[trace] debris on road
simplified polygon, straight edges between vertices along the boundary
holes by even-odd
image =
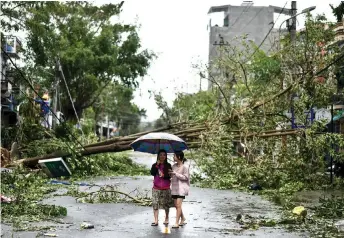
[[[339,231],[344,232],[344,220],[341,220],[339,221],[334,224]]]
[[[254,191],[258,190],[262,190],[261,184],[260,186],[258,183],[252,183],[249,187],[250,190],[254,190]]]
[[[71,183],[67,181],[53,180],[52,180],[47,183],[51,184],[64,185],[71,185],[86,186],[95,186],[88,183],[80,182]]]
[[[237,222],[242,220],[242,215],[240,214],[238,214],[236,218],[236,220]]]
[[[94,225],[89,223],[84,222],[81,224],[81,228],[84,229],[93,229],[94,227]]]
[[[136,197],[130,194],[133,192],[129,193],[128,193],[121,191],[118,190],[117,186],[113,185],[107,185],[103,186],[99,186],[99,190],[91,192],[87,192],[73,191],[76,192],[74,195],[77,202],[86,203],[117,202],[133,202],[139,204],[143,206],[151,206],[151,202],[152,203],[151,199],[146,196],[148,195],[144,195],[138,194]]]
[[[1,203],[10,203],[14,200],[8,197],[6,197],[0,194],[1,199]]]
[[[1,173],[11,173],[14,171],[12,169],[6,168],[0,168],[1,170],[0,169]]]
[[[292,212],[294,214],[302,217],[306,217],[307,213],[307,210],[302,206],[298,206],[294,208]]]
[[[51,233],[48,233],[44,234],[44,236],[51,237],[58,237],[58,235],[56,234]]]

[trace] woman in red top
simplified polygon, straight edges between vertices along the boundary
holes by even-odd
[[[152,203],[154,214],[154,222],[150,225],[154,226],[158,226],[158,212],[161,207],[165,210],[165,220],[164,224],[169,224],[169,210],[171,202],[171,192],[170,188],[171,182],[171,178],[169,174],[169,170],[173,168],[171,166],[167,161],[167,154],[165,150],[160,150],[157,157],[157,162],[152,165],[151,171],[151,175],[154,176],[153,186],[152,193]]]

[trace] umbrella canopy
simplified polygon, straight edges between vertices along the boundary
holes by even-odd
[[[134,151],[146,152],[147,153],[156,154],[162,149],[166,150],[167,153],[173,153],[176,151],[182,151],[188,148],[185,142],[180,138],[172,134],[166,133],[149,133],[137,139],[129,145],[134,149]]]

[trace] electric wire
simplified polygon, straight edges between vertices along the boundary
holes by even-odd
[[[80,125],[80,129],[82,133],[83,139],[85,138],[84,132],[83,132],[79,117],[78,117],[74,104],[73,100],[70,93],[69,88],[64,75],[60,62],[58,60],[58,67],[59,71],[61,74],[66,87],[67,92],[70,100],[76,117],[79,125]]]
[[[249,61],[261,47],[267,38],[270,34],[275,25],[281,14],[285,8],[288,2],[287,0],[284,6],[278,16],[276,20],[276,22],[275,20],[271,27],[267,34],[266,34],[264,38],[260,44],[256,49],[251,55],[248,59],[247,61]]]
[[[43,98],[39,96],[39,95],[35,90],[31,83],[28,82],[28,80],[23,75],[21,71],[16,65],[13,61],[11,61],[10,57],[7,55],[15,69],[19,72],[21,76],[25,81],[29,83],[31,89],[32,89],[37,96],[42,100],[43,100]],[[31,103],[35,106],[36,106],[35,103],[34,99],[33,99],[20,89],[19,85],[18,85],[13,82],[9,82],[12,84],[16,85],[19,89],[22,94],[27,98],[28,98]],[[125,126],[138,125],[135,123],[121,122],[120,125],[127,125]],[[65,123],[59,119],[56,114],[53,113],[50,107],[49,108],[50,112],[58,119],[61,124]],[[69,143],[64,142],[75,154],[76,152],[69,144]],[[134,115],[134,113],[126,112],[121,112],[128,115]],[[123,119],[130,118],[130,117],[121,116],[119,119]],[[75,138],[75,137],[65,126],[65,129],[67,129],[70,135]],[[50,124],[48,120],[44,117],[42,117],[44,121]],[[150,122],[139,122],[143,124],[147,124]],[[83,146],[81,147],[85,149],[86,152],[88,150]],[[46,127],[45,130],[47,130]],[[5,76],[3,73],[2,74]]]
[[[21,77],[25,80],[36,95],[42,100],[44,99],[40,96],[31,83],[25,76],[23,73],[17,66],[13,61],[12,59],[4,49],[2,49],[2,51],[8,58],[14,67],[19,73]],[[65,125],[65,121],[61,121],[49,106],[48,108],[49,110],[52,114],[64,127],[68,132],[74,139],[77,144],[79,144],[87,153],[87,149],[79,142],[78,138],[75,137]]]
[[[19,85],[13,82],[9,82],[12,84],[18,87],[19,91],[30,101],[28,102],[31,102],[34,107],[36,107],[35,100],[33,99],[24,92],[22,91],[24,90],[21,90]],[[61,141],[72,151],[76,154],[77,154],[77,153],[71,145],[63,140]],[[49,121],[44,117],[42,117],[45,122],[49,125]],[[6,75],[5,74],[1,72],[4,77],[6,77]],[[44,127],[43,127],[45,131],[49,131]]]
[[[255,18],[261,13],[264,8],[262,7],[258,13],[243,27],[239,32],[242,32]]]
[[[247,5],[242,11],[241,13],[234,23],[229,27],[228,32],[230,29],[231,28],[238,22],[238,21],[244,12],[246,12],[247,9],[247,12],[252,5]]]

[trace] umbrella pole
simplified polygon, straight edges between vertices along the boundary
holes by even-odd
[[[161,139],[159,139],[159,143],[155,144],[156,152],[156,154],[158,154],[161,148]]]

